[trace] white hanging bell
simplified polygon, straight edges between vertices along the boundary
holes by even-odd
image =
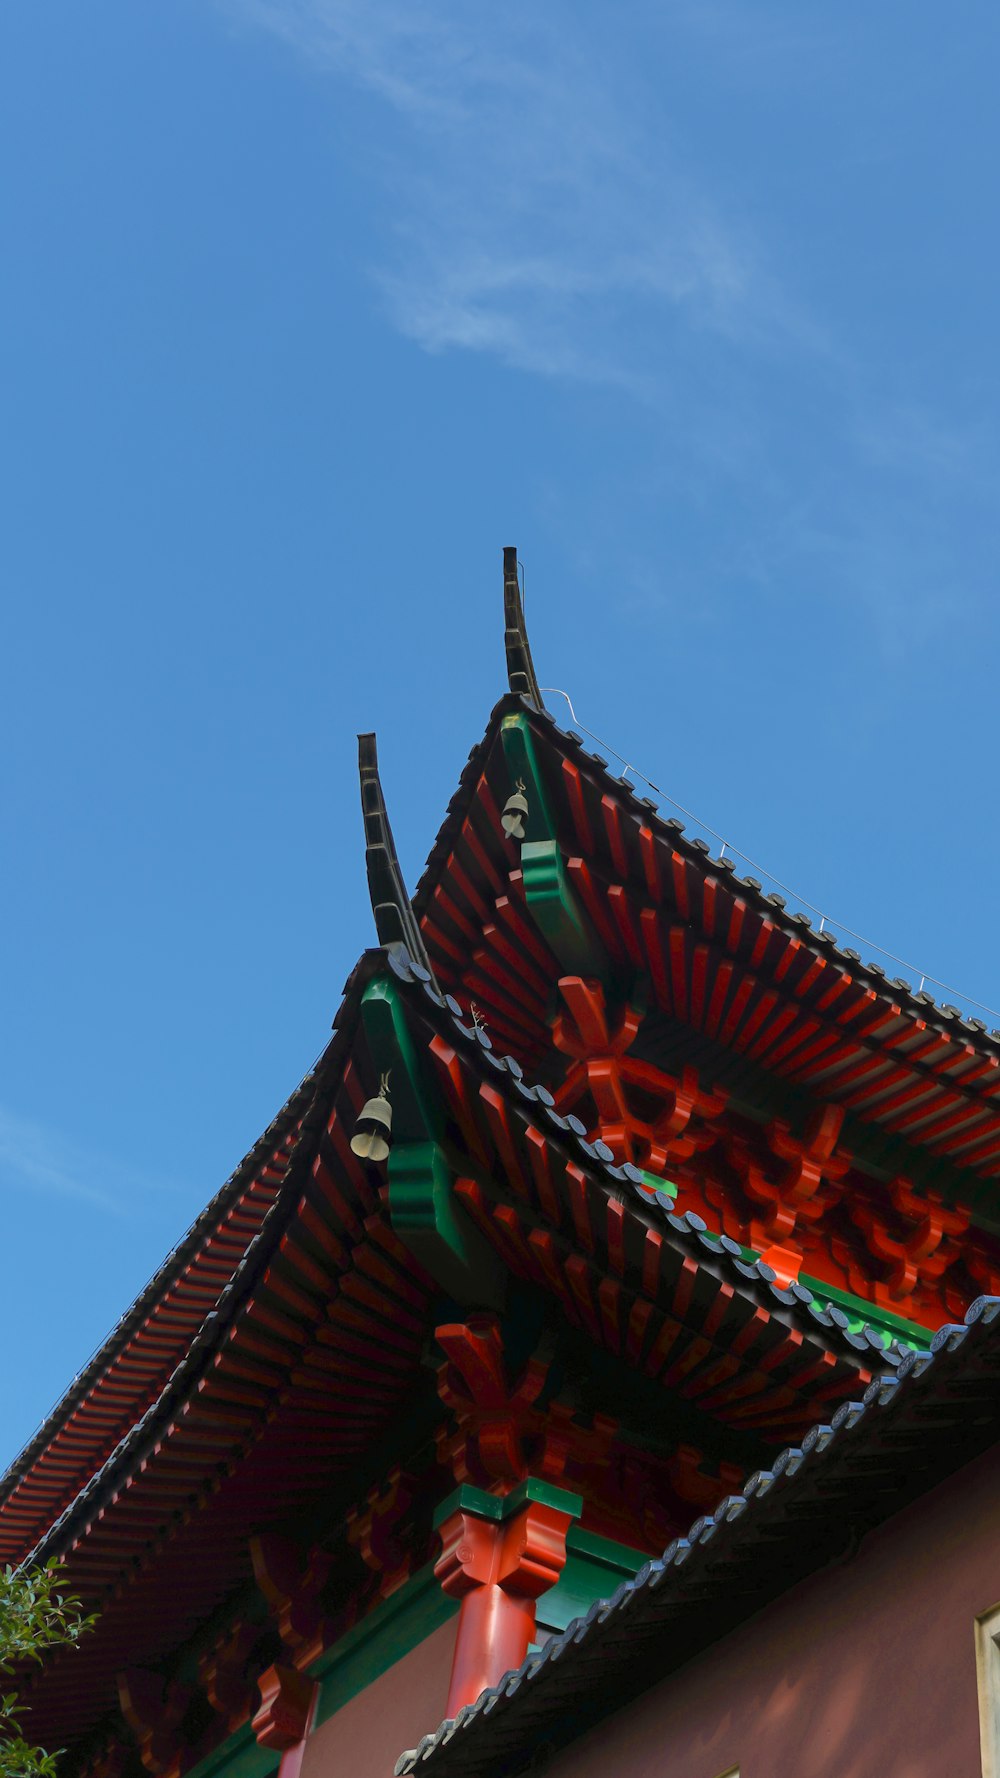
[[[523,840],[525,836],[525,819],[530,809],[524,791],[524,783],[519,781],[515,790],[507,799],[501,816],[503,831],[507,837],[518,840]]]
[[[360,1158],[376,1163],[382,1162],[388,1157],[391,1140],[392,1111],[387,1095],[387,1085],[383,1079],[378,1095],[368,1099],[363,1106],[359,1116],[357,1129],[350,1142],[351,1151]]]

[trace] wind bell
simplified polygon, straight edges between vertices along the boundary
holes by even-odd
[[[518,840],[523,840],[525,836],[525,819],[528,813],[529,807],[525,794],[525,786],[523,780],[518,779],[514,792],[507,799],[502,814],[502,828],[507,837]]]
[[[389,1074],[381,1075],[378,1095],[367,1100],[362,1108],[358,1122],[358,1127],[350,1142],[351,1151],[360,1158],[380,1164],[388,1157],[391,1141],[392,1113],[388,1095]]]

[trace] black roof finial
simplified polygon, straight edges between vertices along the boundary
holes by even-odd
[[[370,895],[379,943],[385,946],[403,945],[414,963],[433,975],[420,930],[402,878],[379,776],[375,733],[359,735],[359,772],[366,845],[366,863]]]
[[[538,708],[542,708],[542,699],[533,663],[526,629],[522,597],[518,577],[517,547],[509,546],[504,548],[504,589],[505,643],[509,684],[512,691],[530,699]]]

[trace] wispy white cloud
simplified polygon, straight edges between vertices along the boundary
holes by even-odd
[[[618,539],[626,510],[725,510],[704,574],[721,588],[751,582],[765,599],[793,585],[826,586],[842,607],[872,625],[881,657],[895,660],[948,627],[957,602],[970,603],[982,564],[956,562],[956,526],[935,521],[945,487],[956,507],[993,509],[997,476],[996,440],[934,375],[930,359],[903,368],[822,280],[831,184],[781,209],[788,174],[781,159],[756,158],[757,184],[739,168],[740,130],[765,133],[775,103],[824,110],[835,153],[869,158],[886,146],[875,106],[865,133],[841,127],[845,90],[857,76],[856,34],[776,0],[748,10],[733,0],[680,0],[613,10],[578,0],[511,0],[501,9],[458,0],[216,0],[240,26],[264,29],[314,70],[370,96],[379,124],[360,133],[355,170],[369,189],[371,230],[361,244],[392,326],[429,353],[481,353],[519,371],[624,392],[650,415],[648,459],[623,487],[610,460],[601,473],[617,490],[608,521]],[[744,104],[722,154],[685,95],[686,83],[716,106]],[[657,598],[658,572],[640,555],[630,571],[616,540],[616,560],[642,606]],[[761,168],[780,167],[776,192],[761,186]],[[790,154],[801,139],[788,122]]]
[[[0,1105],[0,1201],[5,1191],[82,1201],[114,1216],[129,1216],[138,1201],[154,1189],[151,1181],[126,1168],[122,1163],[69,1141],[58,1132]]]
[[[403,132],[387,165],[384,196],[391,249],[376,274],[393,324],[429,351],[459,348],[489,353],[522,370],[621,386],[651,397],[660,387],[673,324],[756,346],[817,333],[778,286],[752,233],[706,190],[670,136],[669,120],[651,111],[633,56],[614,59],[617,34],[606,32],[608,59],[572,7],[512,4],[501,11],[435,0],[416,8],[369,0],[228,0],[230,14],[270,31],[320,68],[352,81],[384,100]]]

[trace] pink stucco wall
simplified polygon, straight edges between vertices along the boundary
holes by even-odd
[[[809,1579],[716,1646],[560,1754],[547,1769],[547,1778],[595,1778],[627,1773],[629,1778],[715,1778],[738,1766],[741,1778],[975,1778],[981,1773],[974,1619],[1000,1601],[1000,1452],[993,1451],[869,1536],[852,1559]]]
[[[443,1720],[456,1626],[452,1620],[439,1628],[319,1726],[306,1744],[300,1778],[391,1778],[398,1755]]]

